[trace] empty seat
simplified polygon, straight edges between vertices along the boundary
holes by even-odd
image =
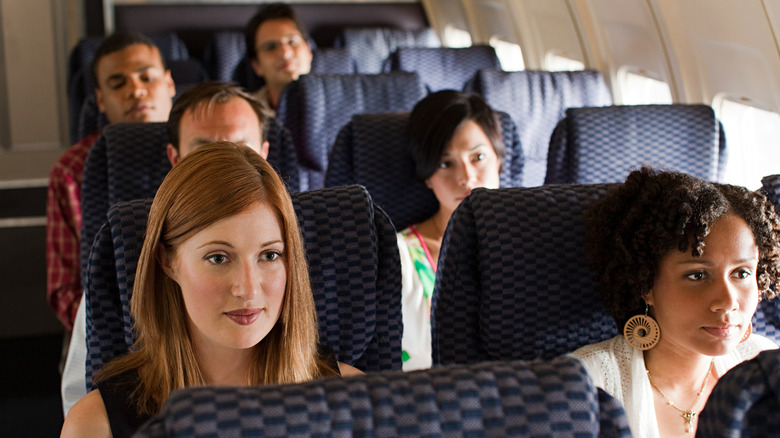
[[[434,214],[438,208],[438,202],[430,189],[416,179],[414,164],[410,153],[407,133],[408,113],[356,114],[339,133],[330,156],[325,181],[326,187],[354,184],[364,185],[369,191],[377,205],[381,206],[389,216],[398,230],[405,229],[408,225],[420,222]],[[522,150],[514,123],[506,113],[499,113],[506,153],[500,177],[500,187],[517,187],[522,183],[523,160]]]
[[[472,363],[488,360],[496,360],[548,358],[574,350],[582,346],[612,338],[618,334],[616,324],[598,296],[594,273],[587,265],[583,247],[585,229],[583,217],[592,204],[606,193],[610,185],[565,185],[491,190],[477,188],[458,207],[451,218],[442,243],[431,311],[433,364]]]
[[[722,126],[709,105],[662,105],[613,106],[594,108],[571,108],[566,111],[566,116],[557,126],[550,140],[547,172],[544,184],[577,184],[623,182],[630,171],[646,165],[661,169],[680,171],[708,181],[721,181],[724,174],[726,162],[726,144]]]
[[[347,28],[343,30],[342,35],[335,41],[334,46],[347,48],[357,64],[357,73],[376,74],[382,71],[384,61],[392,52],[401,47],[440,47],[441,43],[433,29],[429,28],[414,30],[410,30],[376,27],[368,28]]]
[[[209,39],[204,47],[203,58],[203,64],[211,79],[223,82],[230,82],[233,78],[233,73],[240,62],[246,53],[246,41],[243,32],[238,30],[234,31],[219,31],[214,33]]]
[[[400,48],[391,54],[384,66],[385,71],[401,71],[418,72],[430,93],[431,92],[447,89],[461,90],[477,71],[484,69],[502,69],[499,60],[493,47],[486,45],[478,45],[464,48]]]
[[[291,83],[283,91],[277,111],[277,118],[290,131],[296,150],[299,164],[300,190],[310,190],[323,187],[325,172],[328,166],[328,155],[339,131],[355,114],[409,111],[425,94],[425,89],[418,75],[413,73],[396,72],[377,75],[321,75],[313,74],[301,76],[299,80]]]
[[[169,142],[165,123],[122,123],[108,125],[101,136],[92,148],[85,163],[82,191],[82,225],[80,251],[82,274],[87,265],[87,259],[92,240],[105,221],[109,207],[118,202],[136,199],[153,197],[162,181],[170,170],[171,166],[166,154],[166,147]],[[296,192],[298,180],[296,158],[285,152],[292,149],[290,135],[273,118],[267,121],[266,135],[270,144],[268,160],[286,183],[290,192]]]
[[[551,135],[556,125],[564,116],[566,108],[573,107],[604,106],[612,103],[611,95],[600,73],[596,71],[579,71],[563,72],[529,71],[507,72],[487,69],[479,71],[466,87],[467,91],[473,91],[481,94],[493,109],[507,112],[513,119],[517,126],[526,161],[524,181],[523,185],[527,187],[538,186],[543,184],[547,168],[547,154]]]
[[[412,373],[386,372],[348,378],[331,378],[290,385],[268,385],[260,387],[193,387],[174,392],[156,417],[149,421],[137,434],[141,437],[186,437],[227,436],[263,436],[267,437],[314,436],[427,437],[433,436],[538,437],[630,437],[625,412],[617,401],[594,387],[582,365],[570,355],[547,362],[503,362],[464,366],[441,367]]]
[[[722,437],[762,437],[777,436],[780,426],[780,363],[780,350],[769,350],[761,353],[755,358],[737,365],[719,379],[699,416],[696,436],[717,438]]]
[[[375,207],[367,191],[358,185],[296,194],[292,196],[302,233],[318,317],[320,342],[332,347],[338,360],[368,371],[401,369],[401,270],[394,227],[386,215]],[[109,360],[127,351],[135,339],[129,309],[137,261],[143,242],[151,199],[119,202],[112,207],[92,246],[85,278],[87,337],[87,381],[89,385],[96,372]]]

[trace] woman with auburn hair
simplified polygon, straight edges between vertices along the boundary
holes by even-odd
[[[149,417],[157,413],[171,392],[182,387],[202,385],[254,385],[270,383],[301,382],[325,376],[358,374],[358,369],[336,362],[332,352],[318,345],[318,326],[302,240],[294,208],[284,185],[270,165],[251,148],[230,143],[214,143],[190,153],[166,176],[151,206],[145,239],[139,259],[130,306],[138,338],[129,353],[108,363],[95,380],[95,388],[72,408],[63,427],[62,436],[129,436]]]
[[[593,206],[586,216],[586,253],[599,281],[599,293],[623,334],[612,339],[578,349],[573,354],[581,359],[595,383],[624,404],[634,436],[646,438],[684,436],[694,436],[698,417],[718,379],[731,368],[767,349],[778,348],[771,340],[752,333],[751,321],[759,300],[774,298],[777,292],[770,287],[780,281],[780,220],[764,195],[741,187],[712,183],[679,172],[658,172],[648,167],[631,173],[626,181]]]

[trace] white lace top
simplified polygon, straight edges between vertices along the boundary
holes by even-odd
[[[572,353],[583,362],[595,385],[603,389],[622,403],[627,414],[633,436],[644,438],[660,438],[655,414],[652,391],[646,371],[642,352],[629,346],[623,336],[620,335],[612,339],[580,348]],[[779,348],[776,344],[769,339],[754,334],[746,341],[739,344],[730,354],[714,357],[714,367],[719,377],[727,371],[743,361],[751,359],[764,350]]]

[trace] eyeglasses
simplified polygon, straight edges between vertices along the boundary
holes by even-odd
[[[304,44],[304,39],[299,35],[289,35],[282,38],[278,40],[273,40],[265,41],[256,48],[257,52],[266,53],[274,52],[284,45],[288,45],[292,48],[296,48]]]

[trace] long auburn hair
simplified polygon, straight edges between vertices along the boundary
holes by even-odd
[[[247,147],[226,142],[204,145],[186,156],[165,178],[152,203],[144,242],[139,258],[130,306],[137,338],[129,353],[109,363],[97,377],[98,381],[135,369],[141,381],[133,394],[140,414],[155,414],[174,389],[206,384],[188,331],[186,310],[179,285],[164,273],[156,256],[160,246],[173,258],[180,245],[199,231],[220,220],[242,212],[258,203],[269,205],[275,210],[280,220],[287,258],[287,281],[279,319],[266,337],[255,347],[256,353],[246,384],[283,383],[299,382],[337,373],[320,358],[317,352],[318,332],[317,319],[302,239],[292,201],[283,183],[273,169],[259,154]]]

